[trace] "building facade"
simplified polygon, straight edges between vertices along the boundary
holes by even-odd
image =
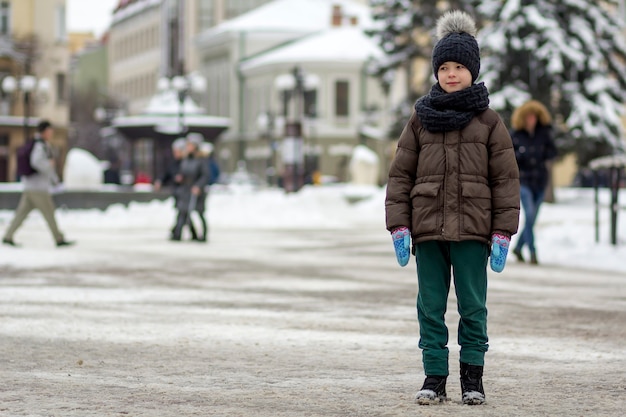
[[[198,68],[197,54],[194,39],[201,32],[229,19],[268,2],[267,0],[121,0],[114,11],[109,38],[109,80],[111,93],[125,101],[130,114],[137,114],[147,106],[151,98],[157,91],[158,78],[193,72]]]
[[[207,29],[224,20],[266,3],[267,0],[121,0],[113,12],[112,23],[109,31],[108,54],[109,69],[108,74],[109,86],[108,90],[112,100],[122,104],[129,116],[142,114],[150,105],[159,93],[159,81],[165,78],[173,79],[178,76],[188,76],[197,71],[199,66],[195,39],[201,31]],[[158,174],[163,154],[170,150],[156,137],[134,138],[130,157],[135,175],[139,170],[151,178]],[[198,94],[190,93],[191,97],[197,101],[202,97]]]
[[[231,129],[222,136],[218,156],[226,170],[234,170],[241,160],[246,162],[248,170],[263,178],[281,178],[290,161],[295,158],[303,175],[309,177],[313,170],[340,181],[348,180],[348,163],[356,145],[365,144],[380,156],[382,164],[380,182],[384,180],[385,163],[389,158],[388,143],[380,132],[385,131],[385,112],[396,95],[403,96],[395,87],[386,95],[377,80],[367,75],[365,69],[369,59],[381,54],[380,48],[362,30],[371,23],[371,11],[366,1],[344,0],[275,0],[264,6],[222,23],[200,34],[197,39],[200,72],[208,79],[208,91],[200,103],[209,113],[232,118]],[[316,79],[316,86],[307,90],[301,99],[293,98],[295,93],[283,90],[276,81],[297,69]],[[300,118],[302,140],[295,151],[285,138],[291,135],[285,126],[295,117]],[[401,86],[402,80],[399,76],[394,82]]]
[[[55,135],[53,145],[59,153],[58,168],[60,174],[67,148],[69,90],[68,83],[69,54],[66,27],[66,0],[5,0],[0,3],[0,182],[15,181],[16,162],[15,157],[16,149],[25,142],[25,137],[31,136],[37,123],[43,118],[49,119],[55,127]]]

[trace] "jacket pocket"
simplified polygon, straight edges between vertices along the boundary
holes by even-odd
[[[474,182],[466,182],[462,184],[462,203],[461,207],[463,212],[461,230],[461,234],[479,236],[489,238],[491,230],[491,217],[492,213],[491,204],[491,190],[488,185]]]
[[[440,234],[442,226],[442,216],[440,192],[441,184],[439,183],[428,182],[415,185],[411,191],[410,196],[412,204],[412,231],[414,236]]]

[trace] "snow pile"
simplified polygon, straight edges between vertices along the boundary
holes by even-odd
[[[349,168],[351,176],[351,182],[356,185],[376,185],[379,177],[380,163],[378,155],[369,148],[363,145],[359,145],[354,148],[350,162]]]
[[[79,148],[71,148],[67,154],[63,175],[64,184],[64,188],[68,190],[99,190],[104,182],[104,172],[102,161],[98,160],[94,155],[87,151]]]

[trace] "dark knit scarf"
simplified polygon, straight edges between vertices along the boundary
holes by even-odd
[[[481,112],[487,109],[489,104],[488,91],[485,85],[481,82],[460,91],[451,93],[446,93],[438,83],[433,86],[428,94],[418,100],[415,105],[416,112],[423,126],[430,132],[439,132],[459,130],[465,127],[477,113]]]

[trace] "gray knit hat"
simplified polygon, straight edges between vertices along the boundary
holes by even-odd
[[[432,64],[434,75],[438,79],[438,69],[444,63],[450,61],[457,62],[465,66],[471,73],[473,82],[478,78],[480,67],[480,62],[479,47],[475,38],[476,32],[476,28],[475,23],[471,16],[464,12],[455,10],[445,13],[437,22],[437,37],[439,40],[433,49],[432,56]]]
[[[180,151],[184,151],[186,147],[186,138],[179,138],[172,142],[172,149]]]
[[[204,136],[200,133],[194,132],[190,132],[186,137],[188,143],[190,143],[194,144],[197,148],[201,145],[204,140]]]

